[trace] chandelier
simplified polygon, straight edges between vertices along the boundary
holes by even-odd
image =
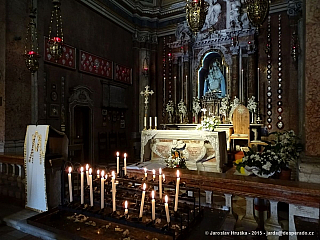
[[[248,0],[246,1],[247,7],[248,17],[251,23],[256,27],[260,27],[263,23],[267,15],[269,7],[269,0]]]
[[[27,68],[32,72],[30,73],[35,73],[38,69],[39,68],[39,64],[38,60],[40,57],[39,53],[38,55],[38,50],[37,33],[35,20],[36,16],[36,9],[31,8],[30,15],[29,14],[30,20],[30,21],[27,28],[27,33],[26,38],[24,55]]]
[[[187,0],[186,5],[186,16],[188,24],[192,31],[192,32],[196,33],[200,31],[202,28],[204,24],[208,10],[209,4],[203,0]]]
[[[53,8],[51,15],[51,17],[49,29],[49,41],[48,39],[49,49],[50,53],[57,62],[60,58],[61,58],[62,54],[63,36],[62,23],[62,18],[61,14],[60,5],[61,5],[60,0],[53,0],[52,2],[54,7]],[[53,26],[56,26],[56,30],[54,34],[52,34],[52,30]]]

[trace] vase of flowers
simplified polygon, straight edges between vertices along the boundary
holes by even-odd
[[[167,159],[165,161],[168,168],[186,168],[186,162],[184,157],[181,151],[171,149],[171,156]]]
[[[251,123],[254,123],[255,122],[255,118],[254,117],[257,107],[257,102],[255,101],[255,97],[253,96],[249,99],[248,97],[248,102],[247,107],[249,111],[251,114]]]
[[[215,117],[214,115],[213,117],[205,118],[202,122],[201,120],[201,125],[196,128],[198,130],[210,131],[214,131],[214,127],[215,129],[220,123],[220,122],[219,118]]]
[[[170,123],[174,122],[173,121],[174,105],[172,100],[169,100],[167,104],[166,105],[166,110],[168,114],[168,122]]]

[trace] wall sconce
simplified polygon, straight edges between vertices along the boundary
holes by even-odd
[[[148,76],[149,70],[148,61],[148,57],[146,56],[143,61],[143,68],[142,73],[146,78]]]
[[[61,5],[60,0],[53,0],[52,2],[54,7],[51,14],[51,17],[49,29],[49,41],[48,39],[49,49],[50,53],[54,58],[57,61],[61,58],[62,54],[63,37],[62,20],[60,5]],[[56,32],[55,32],[52,37],[52,27],[56,25]]]
[[[36,16],[36,9],[33,9],[33,6],[30,11],[30,21],[27,28],[27,33],[26,38],[24,55],[25,59],[26,66],[28,69],[32,74],[36,72],[39,68],[39,64],[38,60],[41,56],[37,53],[39,52],[37,38],[37,33],[35,20]]]

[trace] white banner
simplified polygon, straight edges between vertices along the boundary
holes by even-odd
[[[41,212],[48,210],[47,198],[46,189],[45,166],[45,157],[47,141],[48,139],[49,125],[29,125],[27,129],[24,146],[24,155],[26,187],[26,208],[27,208]]]

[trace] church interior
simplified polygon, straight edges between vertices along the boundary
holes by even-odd
[[[0,0],[0,238],[9,239],[219,239],[320,239],[320,146],[319,142],[320,70],[320,1],[315,0],[42,0]]]

